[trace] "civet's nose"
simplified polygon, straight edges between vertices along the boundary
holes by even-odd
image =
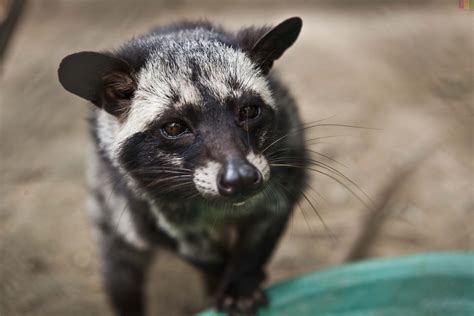
[[[247,161],[245,160],[235,160],[227,163],[218,176],[218,189],[220,194],[224,196],[234,197],[250,195],[259,189],[260,189],[263,183],[263,177],[259,170]]]

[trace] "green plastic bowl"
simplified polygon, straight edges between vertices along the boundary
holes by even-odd
[[[263,316],[429,316],[474,316],[474,253],[434,253],[395,258],[374,260],[345,265],[312,273],[273,285],[266,290],[271,302],[269,307],[260,309],[258,315]],[[209,316],[226,315],[212,310],[200,312],[199,316]]]

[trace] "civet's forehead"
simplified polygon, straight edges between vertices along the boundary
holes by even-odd
[[[129,114],[122,132],[124,138],[132,134],[143,130],[162,113],[167,109],[185,104],[191,104],[197,108],[206,106],[205,100],[214,99],[218,103],[232,96],[237,97],[246,91],[256,93],[270,106],[274,106],[274,102],[267,82],[256,66],[244,52],[215,38],[212,31],[201,29],[193,29],[167,35],[161,35],[156,39],[160,43],[150,55],[148,60],[138,74],[138,85]],[[152,37],[146,41],[153,41]]]

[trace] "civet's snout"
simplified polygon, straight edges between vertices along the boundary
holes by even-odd
[[[222,196],[233,197],[243,197],[251,195],[257,192],[263,186],[263,176],[259,170],[245,159],[234,159],[227,162],[218,173],[217,184],[219,192]]]

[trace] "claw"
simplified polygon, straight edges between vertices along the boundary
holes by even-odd
[[[268,306],[268,300],[264,292],[260,289],[256,289],[250,296],[236,297],[226,293],[223,297],[218,300],[218,305],[219,309],[228,313],[233,316],[254,316],[260,306]]]

